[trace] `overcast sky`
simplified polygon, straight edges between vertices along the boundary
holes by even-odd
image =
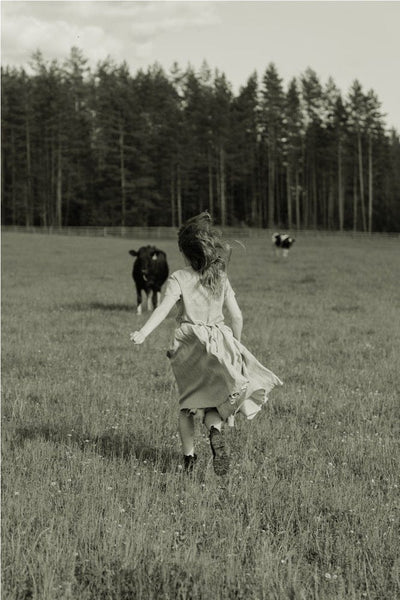
[[[224,72],[236,92],[256,69],[261,78],[269,62],[274,62],[286,86],[290,79],[303,73],[308,66],[314,69],[324,85],[331,75],[345,96],[352,82],[358,78],[365,92],[372,88],[382,103],[382,110],[387,114],[386,123],[400,131],[400,1],[370,1],[231,1],[114,1],[2,1],[1,3],[2,65],[28,67],[29,57],[39,48],[46,59],[58,59],[62,62],[69,54],[72,46],[79,47],[92,66],[109,55],[118,64],[126,60],[133,75],[138,68],[145,68],[157,61],[168,71],[175,61],[184,69],[189,63],[197,69],[205,59],[214,68]]]

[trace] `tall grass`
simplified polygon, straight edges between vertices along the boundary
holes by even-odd
[[[245,250],[235,246],[229,273],[245,318],[243,342],[266,365],[285,381],[284,387],[274,390],[266,409],[252,422],[237,420],[236,427],[226,433],[234,464],[227,479],[214,476],[206,433],[200,421],[196,425],[198,465],[193,478],[183,474],[177,430],[177,396],[166,353],[174,326],[173,313],[141,347],[134,347],[128,337],[148,316],[137,317],[128,250],[144,243],[115,239],[70,238],[6,233],[2,239],[2,593],[6,600],[259,599],[360,599],[393,600],[400,597],[399,491],[399,392],[400,388],[399,249],[396,239],[298,238],[288,261],[274,259],[268,239],[248,240]],[[168,240],[157,244],[168,253],[171,271],[182,266],[175,242]]]

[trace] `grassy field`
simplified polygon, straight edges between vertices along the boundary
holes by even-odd
[[[268,238],[248,240],[245,249],[235,244],[229,274],[244,315],[243,343],[286,383],[272,393],[268,405],[252,423],[241,420],[226,435],[232,456],[232,470],[225,480],[214,476],[206,433],[200,421],[196,423],[198,466],[193,479],[183,474],[177,428],[177,395],[166,353],[174,326],[173,313],[140,348],[131,345],[128,334],[146,320],[146,314],[136,316],[129,250],[144,244],[121,239],[67,237],[5,233],[2,238],[2,586],[3,600],[151,600],[389,599],[400,599],[399,485],[400,298],[399,289],[400,255],[396,238],[299,237],[287,262],[273,258]],[[157,242],[168,254],[171,271],[183,266],[174,241]]]

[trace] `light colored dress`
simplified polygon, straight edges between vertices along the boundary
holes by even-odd
[[[215,295],[201,284],[198,273],[189,266],[174,272],[167,281],[165,295],[173,298],[178,304],[177,326],[171,348],[167,353],[177,382],[181,409],[203,409],[216,407],[224,421],[240,409],[249,418],[253,418],[266,401],[268,392],[276,385],[282,385],[281,381],[276,375],[259,363],[255,357],[234,337],[231,329],[224,323],[223,306],[226,299],[234,293],[227,276],[223,273],[223,283],[221,292]]]

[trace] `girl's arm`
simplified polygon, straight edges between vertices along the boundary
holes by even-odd
[[[165,296],[161,303],[153,312],[145,324],[141,329],[130,334],[130,339],[136,344],[142,344],[146,338],[167,316],[173,307],[176,303],[176,298],[169,296]]]
[[[232,330],[235,338],[240,342],[242,330],[243,324],[243,320],[242,313],[233,293],[226,296],[224,304],[230,316]]]

